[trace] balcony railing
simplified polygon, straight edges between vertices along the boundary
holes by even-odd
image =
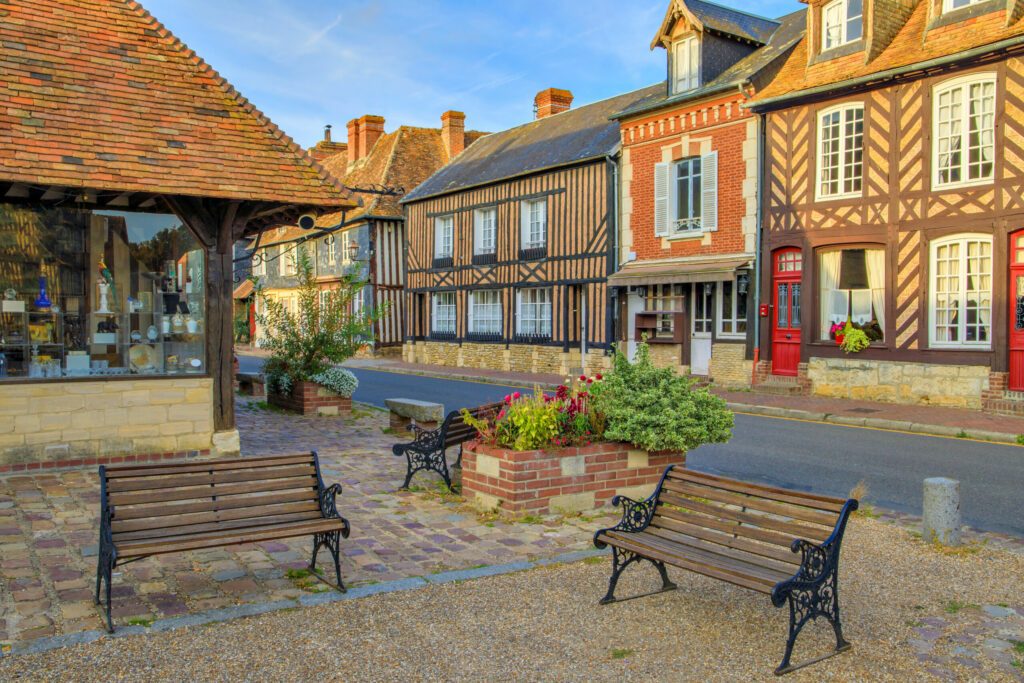
[[[525,248],[519,250],[519,256],[520,260],[536,260],[546,258],[547,254],[547,250],[546,245],[544,246]]]
[[[456,331],[438,331],[432,330],[429,335],[429,339],[433,341],[454,341],[456,338]]]
[[[695,218],[677,219],[673,225],[672,236],[681,236],[699,234],[703,232],[701,220],[698,216]]]
[[[452,268],[454,264],[453,256],[439,257],[434,256],[432,267],[435,269]]]
[[[480,253],[472,255],[472,261],[473,265],[489,265],[497,263],[497,258],[496,253],[492,252],[487,253]]]
[[[501,332],[475,332],[471,331],[467,333],[467,340],[471,341],[486,342],[497,342],[502,340],[503,336]]]

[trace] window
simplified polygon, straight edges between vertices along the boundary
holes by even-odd
[[[979,4],[986,1],[984,0],[943,0],[943,6],[942,11],[947,12],[968,7],[972,5]]]
[[[687,158],[673,163],[655,163],[654,174],[654,224],[656,236],[681,237],[717,230],[718,220],[717,151],[700,156]]]
[[[989,74],[959,78],[936,87],[933,99],[933,185],[940,187],[990,182],[994,176],[994,133],[995,77]]]
[[[860,195],[862,179],[863,137],[864,111],[861,103],[827,110],[819,114],[818,181],[818,199],[824,199]]]
[[[497,209],[493,207],[481,209],[474,212],[474,254],[480,255],[487,254],[494,254],[496,250],[496,219]]]
[[[469,330],[471,334],[500,336],[502,332],[502,321],[501,292],[497,290],[482,290],[470,292],[469,297]]]
[[[266,273],[266,265],[267,251],[265,248],[259,250],[253,255],[252,266],[252,276],[263,277]]]
[[[673,47],[673,92],[678,93],[685,92],[697,88],[700,83],[699,79],[700,65],[699,51],[700,45],[697,36],[691,36],[675,43]]]
[[[863,0],[835,0],[822,8],[822,50],[828,50],[861,39],[862,35],[863,14],[862,7]]]
[[[547,203],[546,199],[522,202],[522,249],[538,249],[546,247],[547,229]]]
[[[448,215],[439,217],[435,219],[435,258],[452,258],[454,245],[454,215]]]
[[[281,276],[294,276],[297,271],[297,256],[296,249],[291,245],[281,245],[279,248],[279,261],[281,264]]]
[[[693,302],[692,332],[696,334],[710,334],[712,330],[712,299],[714,287],[714,283],[693,283]]]
[[[824,251],[819,254],[819,288],[820,322],[819,340],[834,340],[849,320],[855,327],[864,331],[872,342],[884,340],[886,283],[886,259],[885,250],[880,248],[857,248]]]
[[[455,292],[438,292],[433,295],[432,333],[441,334],[454,335],[456,331],[456,297]]]
[[[530,288],[521,290],[517,293],[519,300],[517,322],[517,334],[529,337],[542,337],[549,338],[552,333],[552,290],[548,288]]]
[[[934,347],[990,347],[990,335],[992,284],[992,243],[990,237],[981,235],[964,235],[934,242],[931,247],[930,278],[931,287],[930,310],[930,341]]]
[[[684,284],[656,284],[648,287],[645,302],[645,311],[658,313],[654,333],[655,337],[667,336],[673,337],[675,329],[675,313],[683,310],[684,295],[683,290]]]
[[[326,257],[328,264],[332,265],[336,264],[337,255],[336,254],[336,239],[334,235],[329,235],[323,239],[326,253]]]
[[[720,282],[718,288],[718,336],[744,338],[747,330],[748,276],[742,275],[733,280]]]

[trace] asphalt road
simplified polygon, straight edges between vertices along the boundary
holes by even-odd
[[[952,477],[961,481],[962,518],[973,527],[1024,536],[1024,448],[997,444],[740,414],[736,416],[734,436],[728,444],[705,445],[688,454],[688,465],[694,469],[791,488],[844,497],[862,479],[868,487],[867,501],[880,507],[916,514],[921,514],[923,478],[934,476]],[[497,400],[520,388],[362,369],[352,369],[361,382],[355,399],[383,407],[385,398],[400,397],[418,398],[443,403],[447,409]],[[239,357],[243,371],[256,371],[261,363],[259,358]]]

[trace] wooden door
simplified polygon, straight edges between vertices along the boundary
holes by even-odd
[[[797,376],[801,351],[801,323],[802,255],[799,249],[787,248],[775,252],[773,259],[772,316],[772,374],[784,376]]]
[[[1013,391],[1024,391],[1024,229],[1010,235],[1009,316],[1009,333],[1008,337],[1009,357],[1009,375],[1007,388]]]
[[[712,351],[712,330],[714,322],[713,317],[713,289],[716,283],[694,283],[692,293],[691,339],[690,370],[690,375],[708,376]]]

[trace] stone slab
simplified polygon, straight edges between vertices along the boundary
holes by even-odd
[[[385,398],[385,404],[391,412],[403,417],[414,420],[418,423],[425,422],[441,422],[444,418],[444,408],[443,404],[407,398]]]

